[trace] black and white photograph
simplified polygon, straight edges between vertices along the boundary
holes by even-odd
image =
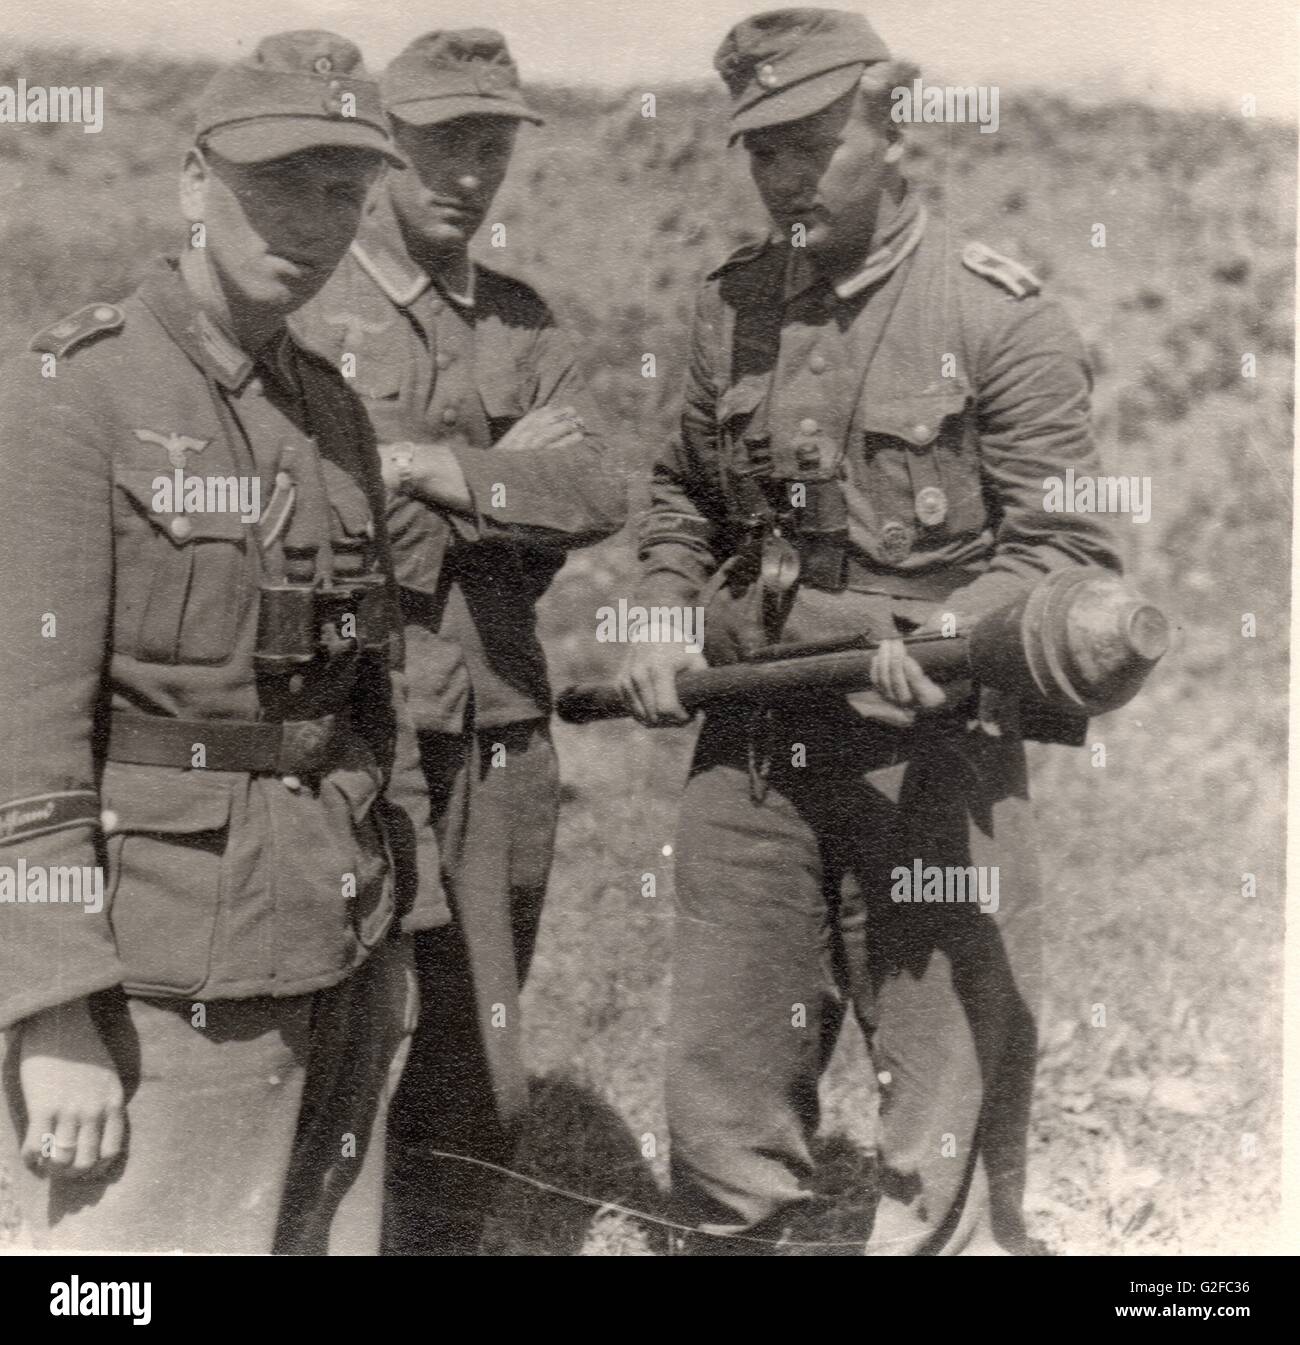
[[[1115,1263],[1087,1301],[1103,1318],[1252,1316],[1248,1261],[1298,1253],[1297,1090],[1283,1063],[1300,962],[1285,943],[1296,305],[1297,11],[1283,0],[886,0],[762,9],[740,0],[213,0],[9,0],[0,25],[0,1277],[21,1275],[41,1314],[185,1327],[202,1311],[149,1297],[173,1267],[214,1257],[1032,1257]]]

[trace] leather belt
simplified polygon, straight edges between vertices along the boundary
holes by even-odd
[[[203,765],[208,770],[277,775],[321,774],[329,769],[339,736],[340,718],[332,715],[310,720],[274,722],[217,720],[189,720],[117,711],[112,712],[106,759],[122,763],[194,769],[194,746],[201,744],[204,750]]]
[[[838,543],[819,544],[816,540],[801,539],[802,582],[813,588],[829,592],[849,591],[939,603],[957,588],[970,581],[973,576],[968,570],[947,568],[926,572],[900,573],[882,572],[868,566]]]

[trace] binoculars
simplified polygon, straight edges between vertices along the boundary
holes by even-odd
[[[360,575],[343,582],[300,584],[262,584],[260,590],[257,642],[254,655],[255,662],[266,671],[286,670],[312,661],[323,654],[349,648],[357,652],[386,653],[390,631],[390,614],[385,582],[382,575]]]

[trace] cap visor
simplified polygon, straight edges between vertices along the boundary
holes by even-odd
[[[729,145],[746,132],[803,119],[822,110],[849,92],[857,83],[865,67],[865,62],[858,62],[818,74],[763,98],[734,116],[730,128]]]
[[[337,118],[284,117],[280,118],[266,117],[216,129],[206,135],[206,141],[217,154],[235,163],[255,163],[272,161],[305,151],[324,148],[340,148],[369,150],[381,155],[393,166],[405,169],[406,163],[377,128],[362,121]]]
[[[463,116],[476,115],[507,117],[531,122],[538,125],[544,124],[544,119],[523,103],[506,98],[465,94],[429,99],[412,100],[388,105],[387,110],[391,117],[408,124],[422,126],[446,122]]]

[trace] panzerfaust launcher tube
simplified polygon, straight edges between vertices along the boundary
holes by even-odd
[[[1169,645],[1170,625],[1161,610],[1133,595],[1115,575],[1101,569],[1073,568],[1054,572],[1023,597],[949,637],[933,635],[905,638],[903,642],[930,678],[941,683],[967,679],[1057,707],[1098,715],[1130,702]],[[870,686],[870,665],[878,643],[863,640],[818,651],[810,644],[773,647],[746,661],[679,674],[678,693],[684,707],[692,711],[717,702],[759,702],[795,698],[801,693],[862,690]],[[567,688],[557,697],[557,713],[567,722],[582,723],[628,713],[616,688],[608,683]]]

